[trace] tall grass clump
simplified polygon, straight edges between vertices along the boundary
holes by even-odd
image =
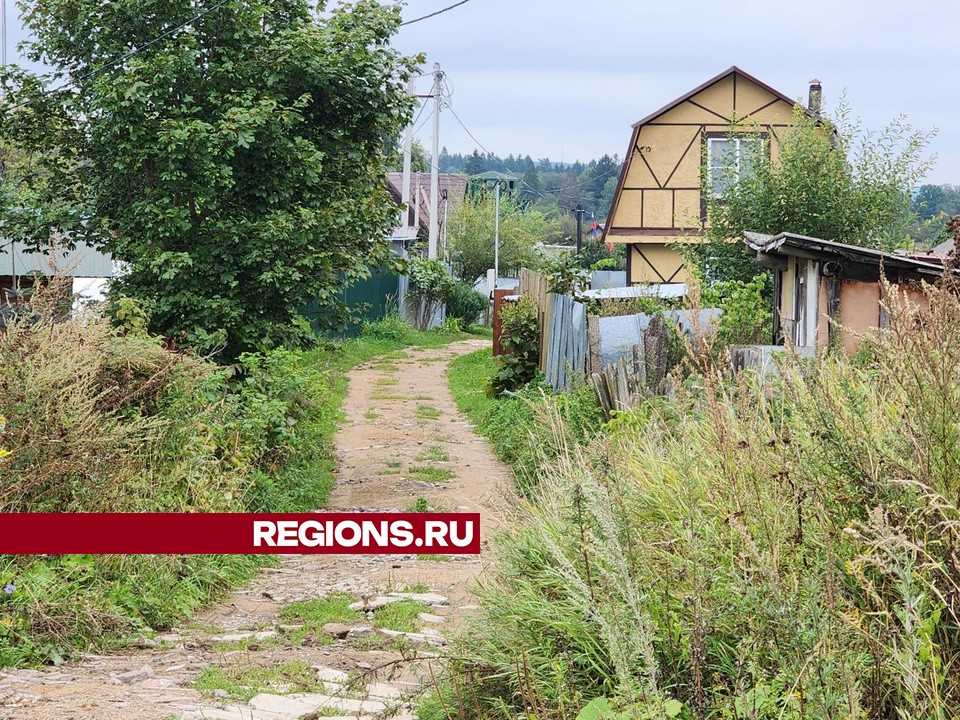
[[[671,404],[662,401],[616,416],[603,436],[585,444],[574,437],[561,413],[544,405],[541,421],[551,429],[553,450],[540,456],[535,496],[522,508],[521,521],[500,539],[495,572],[482,589],[485,610],[440,696],[464,717],[615,718],[907,718],[947,720],[960,712],[960,305],[955,287],[925,288],[924,302],[912,302],[889,287],[885,293],[891,324],[856,358],[830,355],[815,361],[787,360],[773,383],[743,374],[733,379],[705,348],[697,371]]]
[[[332,482],[329,442],[338,408],[327,403],[328,372],[302,353],[279,350],[243,356],[237,367],[225,368],[188,354],[169,351],[160,341],[135,330],[119,333],[106,318],[93,314],[73,318],[64,311],[64,295],[55,282],[9,316],[0,335],[0,512],[127,512],[308,511],[323,505]],[[107,647],[128,637],[180,621],[219,593],[250,576],[268,559],[224,556],[7,556],[0,560],[0,642],[0,666],[60,660],[75,649]]]

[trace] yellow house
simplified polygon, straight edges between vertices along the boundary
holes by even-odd
[[[635,123],[604,232],[605,242],[627,244],[627,275],[629,284],[686,282],[689,278],[681,255],[674,246],[677,242],[694,241],[702,235],[706,223],[707,189],[714,191],[748,171],[757,154],[757,143],[762,143],[763,155],[776,162],[779,136],[791,124],[795,101],[734,66]],[[819,111],[820,81],[810,82],[810,111]]]

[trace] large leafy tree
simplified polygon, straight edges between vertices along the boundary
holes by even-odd
[[[706,244],[697,247],[694,252],[708,281],[750,280],[757,272],[755,261],[744,252],[740,240],[745,230],[773,234],[786,231],[844,243],[889,250],[906,244],[912,190],[931,164],[924,153],[932,134],[913,130],[904,118],[897,118],[879,133],[866,132],[857,121],[852,120],[849,108],[842,104],[830,120],[809,117],[798,108],[791,128],[779,138],[779,162],[767,162],[766,149],[757,147],[758,156],[748,163],[753,171],[724,186],[723,192],[711,198],[708,207],[709,225]]]
[[[6,73],[2,116],[4,139],[28,158],[6,189],[8,211],[1,217],[5,233],[40,245],[54,235],[68,244],[83,240],[103,247],[128,266],[113,291],[139,299],[150,313],[153,330],[228,359],[247,349],[307,341],[310,332],[301,308],[317,300],[322,321],[334,321],[343,309],[338,300],[342,285],[389,257],[384,237],[396,214],[385,190],[384,175],[393,141],[409,118],[411,106],[403,88],[416,63],[388,46],[400,20],[399,9],[364,0],[322,14],[305,0],[160,0],[148,3],[137,0],[47,0],[23,5],[25,22],[36,38],[27,45],[28,57],[55,69],[57,78],[39,78],[18,69]]]

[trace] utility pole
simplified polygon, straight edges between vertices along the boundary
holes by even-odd
[[[495,247],[494,270],[494,292],[496,289],[499,276],[499,232],[500,218],[499,216],[500,204],[501,182],[498,180],[496,184],[495,197]]]
[[[430,191],[430,202],[428,248],[428,259],[434,259],[438,257],[439,213],[439,143],[441,96],[441,87],[443,76],[439,63],[434,63],[434,72],[433,99],[434,104]]]
[[[582,248],[582,223],[585,210],[584,211],[583,206],[579,202],[574,212],[575,212],[577,220],[577,225],[576,248],[577,253],[580,253]]]
[[[401,201],[403,208],[403,227],[407,228],[410,224],[411,171],[413,126],[412,128],[412,122],[406,126],[403,154],[403,164],[402,187],[401,192],[402,196]],[[414,80],[411,78],[408,82],[408,92],[412,97],[415,93]]]

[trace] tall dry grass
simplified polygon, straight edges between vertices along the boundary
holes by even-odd
[[[954,287],[926,288],[928,306],[917,306],[888,287],[885,297],[892,326],[854,357],[831,356],[812,362],[787,360],[774,387],[746,374],[732,379],[707,347],[700,353],[698,370],[672,404],[658,400],[613,420],[603,440],[584,446],[573,441],[560,415],[552,415],[554,445],[564,449],[541,462],[537,497],[523,508],[523,521],[500,540],[494,577],[484,585],[485,616],[474,629],[446,688],[447,706],[463,716],[574,718],[596,697],[609,698],[607,706],[590,705],[584,716],[724,718],[907,718],[946,720],[960,714],[960,445],[960,301]]]
[[[8,317],[0,338],[0,512],[147,512],[308,511],[322,506],[332,481],[329,443],[338,409],[322,359],[283,349],[242,357],[237,368],[224,368],[197,357],[167,350],[158,339],[135,332],[121,334],[101,314],[71,315],[69,296],[54,282],[35,291],[29,303]],[[182,620],[215,595],[254,573],[268,559],[224,556],[72,556],[40,557],[0,555],[0,586],[12,585],[14,592],[0,596],[0,666],[58,660],[76,649],[107,647],[133,633],[140,634]]]

